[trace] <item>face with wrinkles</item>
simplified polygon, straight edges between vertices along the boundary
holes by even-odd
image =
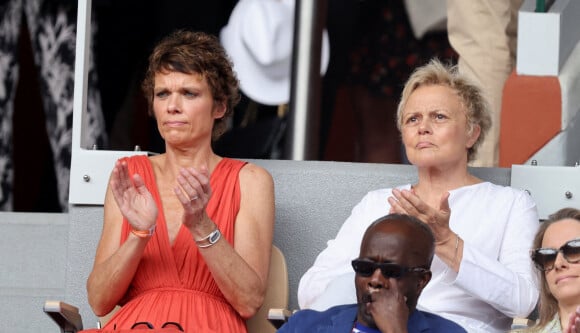
[[[223,117],[226,105],[215,102],[205,78],[198,74],[188,74],[175,71],[156,73],[153,100],[153,109],[159,132],[168,145],[185,148],[192,146],[193,142],[207,141],[210,145],[214,120]]]
[[[466,112],[461,99],[453,89],[442,85],[429,85],[419,87],[410,95],[402,113],[401,122],[401,133],[407,156],[411,163],[419,167],[427,167],[451,165],[466,164],[468,149],[474,145],[480,133],[480,128],[476,125],[470,132],[468,126]]]

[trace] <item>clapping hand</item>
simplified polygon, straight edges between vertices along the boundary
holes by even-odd
[[[206,212],[206,208],[212,193],[210,185],[210,179],[207,167],[202,167],[200,171],[190,166],[190,168],[182,168],[177,178],[178,185],[173,190],[184,208],[183,223],[186,227],[190,228],[195,225],[201,223],[205,220],[210,220]]]
[[[450,194],[446,191],[441,198],[439,207],[435,208],[430,206],[420,198],[411,190],[406,190],[392,189],[393,196],[388,198],[390,206],[390,213],[395,213],[411,215],[428,224],[435,236],[436,244],[445,243],[454,238],[454,233],[449,226],[449,222],[451,213],[448,200]]]
[[[146,230],[151,228],[156,222],[158,211],[156,204],[151,194],[145,185],[142,178],[139,174],[134,174],[131,179],[126,161],[117,161],[113,169],[109,185],[118,206],[122,214],[128,221],[134,230]]]
[[[572,313],[569,319],[568,328],[565,333],[580,333],[580,306],[579,306],[574,313]]]

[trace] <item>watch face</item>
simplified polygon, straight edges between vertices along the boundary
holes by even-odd
[[[213,244],[218,241],[220,237],[220,233],[219,230],[217,230],[210,236],[209,241],[212,245]]]

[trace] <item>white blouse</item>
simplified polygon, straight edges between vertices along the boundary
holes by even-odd
[[[536,205],[526,192],[509,187],[483,182],[450,191],[449,204],[451,209],[450,228],[464,240],[464,250],[459,272],[456,273],[435,255],[432,265],[432,279],[423,291],[418,302],[418,309],[440,315],[461,325],[469,332],[505,332],[510,329],[512,317],[526,317],[535,307],[539,293],[539,285],[529,254],[539,221]],[[320,253],[312,267],[301,278],[298,290],[299,307],[323,310],[335,305],[356,303],[354,284],[354,273],[349,262],[358,256],[362,237],[368,226],[377,219],[389,213],[390,206],[387,200],[391,195],[391,189],[382,189],[369,192],[354,208],[334,239],[327,242],[327,248]],[[410,184],[397,188],[410,189]]]

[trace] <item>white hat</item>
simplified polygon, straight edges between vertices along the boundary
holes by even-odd
[[[294,23],[294,0],[239,0],[232,12],[227,25],[221,30],[220,41],[231,58],[240,83],[241,90],[249,97],[255,101],[267,105],[277,105],[289,102]],[[329,43],[327,31],[324,29],[321,56],[321,74],[325,74],[329,61]]]

